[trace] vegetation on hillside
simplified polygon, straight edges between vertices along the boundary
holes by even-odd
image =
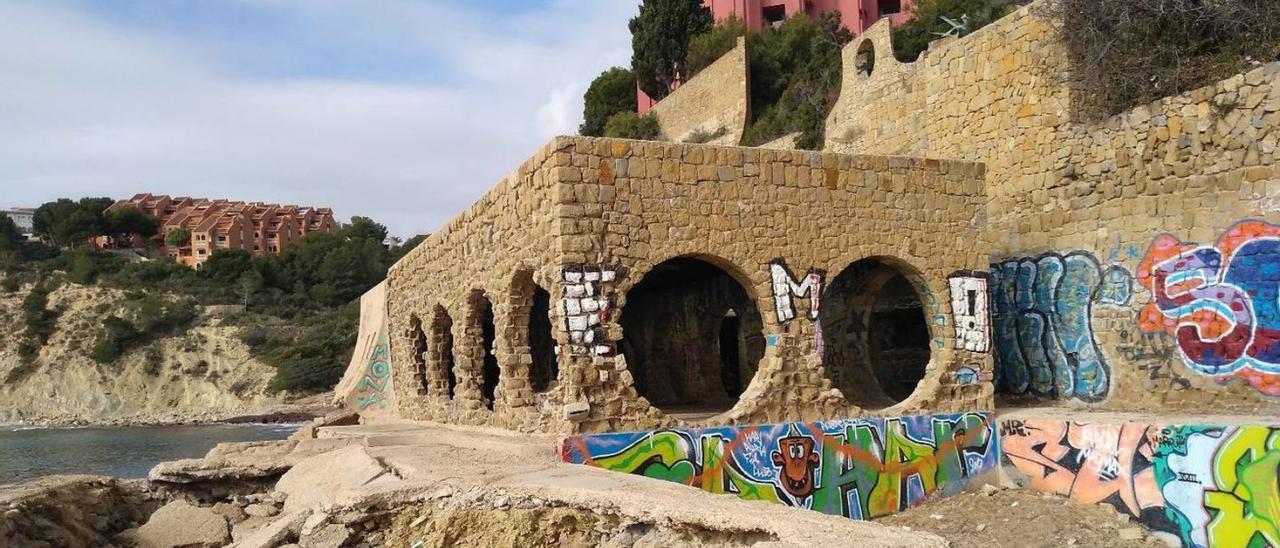
[[[711,29],[714,23],[713,14],[703,4],[701,0],[642,0],[638,15],[629,21],[633,52],[631,68],[641,89],[652,98],[656,100],[666,97],[672,90],[680,75],[686,74],[685,65],[690,39]]]
[[[168,259],[130,260],[119,254],[98,251],[82,244],[89,238],[126,227],[147,227],[154,219],[138,219],[133,213],[95,216],[92,208],[112,202],[106,199],[64,200],[49,203],[37,210],[37,231],[56,245],[21,241],[8,218],[0,214],[0,290],[12,293],[25,284],[32,288],[21,305],[24,328],[19,349],[28,370],[53,331],[59,311],[48,307],[48,295],[61,283],[90,284],[126,290],[123,308],[106,316],[87,355],[101,363],[111,363],[125,353],[165,335],[185,332],[196,318],[196,305],[245,304],[246,313],[226,321],[243,325],[242,334],[255,356],[278,369],[271,389],[305,392],[327,389],[338,380],[353,348],[358,316],[354,302],[370,288],[383,280],[390,265],[423,239],[418,236],[393,249],[384,249],[385,227],[367,218],[357,217],[334,234],[311,233],[276,256],[253,256],[241,250],[216,250],[200,270],[192,270]],[[272,327],[269,338],[260,336],[266,325]]]
[[[914,62],[928,47],[930,42],[949,35],[963,36],[988,25],[1013,11],[1031,0],[918,0],[911,8],[912,18],[891,30],[895,58],[903,62]]]
[[[584,120],[579,129],[580,135],[597,137],[603,136],[609,119],[616,114],[626,112],[634,113],[637,109],[636,78],[630,70],[618,67],[613,67],[603,72],[593,81],[584,95]]]
[[[1066,44],[1072,65],[1072,75],[1084,92],[1076,95],[1076,110],[1086,118],[1102,118],[1160,98],[1175,95],[1213,83],[1267,62],[1280,60],[1280,2],[1273,0],[1164,0],[1157,2],[1116,2],[1100,0],[1058,0],[1048,5],[1048,15],[1062,22],[1061,35]]]
[[[644,115],[639,115],[634,112],[620,112],[611,116],[605,125],[604,136],[608,137],[647,140],[657,140],[660,136],[660,127],[655,113],[651,112]]]

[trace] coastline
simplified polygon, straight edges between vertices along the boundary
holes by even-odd
[[[336,411],[338,407],[332,404],[332,391],[297,399],[257,410],[234,412],[196,411],[164,413],[142,413],[118,416],[90,416],[76,415],[26,418],[18,420],[0,421],[0,428],[9,429],[42,428],[121,427],[196,426],[227,424],[302,424]]]

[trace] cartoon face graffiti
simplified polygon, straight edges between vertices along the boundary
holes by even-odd
[[[773,465],[779,468],[779,484],[783,490],[793,497],[798,499],[806,497],[813,493],[815,486],[815,472],[820,462],[820,457],[814,450],[815,443],[812,438],[793,433],[793,435],[778,439],[778,450],[771,453]]]

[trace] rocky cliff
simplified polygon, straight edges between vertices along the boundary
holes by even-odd
[[[22,358],[18,350],[25,325],[21,305],[31,288],[30,284],[12,293],[0,293],[0,422],[55,424],[178,423],[215,421],[243,415],[265,413],[283,403],[265,391],[275,369],[252,358],[247,347],[237,337],[238,327],[223,325],[223,319],[202,311],[189,328],[175,329],[175,334],[152,338],[131,348],[110,364],[99,364],[88,356],[106,317],[122,312],[128,297],[124,291],[113,289],[65,284],[49,294],[47,308],[58,314],[52,334],[34,358]]]

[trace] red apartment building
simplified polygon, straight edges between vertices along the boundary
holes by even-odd
[[[107,210],[130,205],[159,220],[161,227],[157,236],[161,252],[190,267],[199,268],[217,249],[241,249],[256,255],[277,254],[311,232],[334,232],[339,228],[331,209],[277,204],[234,202],[227,200],[168,196],[164,195],[138,194],[130,199],[117,202]],[[192,233],[188,246],[170,247],[164,244],[165,237],[174,229],[184,229]],[[135,234],[127,244],[139,248],[144,242]]]
[[[914,0],[703,0],[703,4],[711,10],[717,22],[722,21],[732,15],[742,19],[750,30],[759,31],[766,27],[779,25],[786,19],[801,12],[813,16],[833,11],[839,12],[844,26],[856,35],[861,33],[881,19],[888,19],[895,25],[902,23],[911,17],[910,9]],[[637,87],[638,112],[642,114],[648,111],[656,102]]]

